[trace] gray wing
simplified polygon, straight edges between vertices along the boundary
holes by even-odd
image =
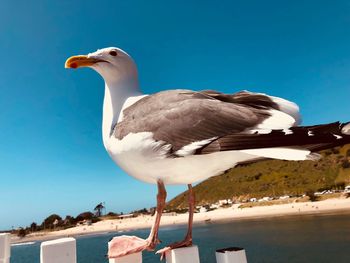
[[[187,90],[172,90],[157,93],[143,98],[123,111],[123,120],[117,124],[114,130],[114,136],[120,139],[130,133],[147,132],[152,132],[155,140],[164,142],[172,146],[171,152],[174,153],[189,144],[205,140],[209,142],[228,135],[238,134],[248,130],[256,126],[270,116],[269,110],[274,109],[278,109],[278,105],[271,100],[268,96],[246,92],[241,92],[231,95],[224,94],[214,91],[209,91],[195,92]]]
[[[179,156],[185,156],[184,151],[188,154],[206,154],[221,151],[278,147],[296,147],[316,151],[345,144],[350,142],[349,123],[341,123],[337,122],[328,124],[312,126],[290,127],[297,124],[300,118],[298,108],[294,103],[278,98],[262,94],[253,93],[245,91],[230,95],[212,91],[195,92],[187,90],[171,90],[157,93],[143,98],[123,111],[124,119],[114,127],[113,135],[120,139],[130,133],[147,132],[152,132],[155,140],[171,145],[171,149],[168,154],[174,157]],[[282,112],[284,117],[294,119],[295,123],[282,129],[277,127],[282,118],[273,118],[275,113]],[[269,131],[259,132],[259,126],[268,118],[274,119],[277,123],[272,123]],[[187,151],[189,144],[192,151]]]

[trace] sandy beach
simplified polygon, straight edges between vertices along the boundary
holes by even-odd
[[[253,218],[260,218],[282,216],[288,216],[308,214],[337,213],[350,212],[350,198],[336,198],[313,202],[295,202],[291,201],[290,203],[264,206],[256,206],[244,208],[239,208],[240,204],[236,204],[231,207],[225,208],[220,208],[212,211],[200,213],[195,213],[194,218],[194,223],[201,223],[210,221],[212,223],[219,222],[223,220],[237,220]],[[58,231],[48,232],[40,232],[27,235],[24,239],[13,236],[12,243],[18,243],[42,240],[48,240],[61,237],[74,236],[106,233],[111,232],[125,231],[152,227],[153,217],[149,215],[144,215],[133,218],[105,220],[95,223],[89,226],[85,225]],[[166,214],[162,217],[161,226],[166,226],[183,224],[187,224],[188,214],[181,214],[171,215]]]

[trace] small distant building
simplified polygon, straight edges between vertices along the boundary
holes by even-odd
[[[84,225],[88,226],[92,225],[92,220],[88,219],[84,219],[84,220],[77,222],[76,226],[84,226]]]
[[[315,192],[314,194],[315,196],[319,196],[323,195],[327,193],[327,190],[325,190],[321,192]]]
[[[166,212],[161,214],[163,215],[161,216],[177,216],[177,213],[175,212]]]
[[[344,190],[344,193],[350,193],[350,185],[347,185]]]
[[[283,195],[285,196],[280,196],[279,199],[281,200],[285,200],[290,198],[290,196],[288,195]]]
[[[273,200],[273,198],[271,197],[264,197],[259,199],[258,198],[258,202],[265,202]]]
[[[257,202],[257,198],[250,198],[249,201],[252,202]]]
[[[227,205],[228,204],[228,200],[224,199],[223,200],[219,200],[218,202],[219,206]]]
[[[263,197],[263,199],[262,197],[263,201],[270,201],[274,199],[271,197]]]
[[[219,205],[217,204],[211,204],[210,207],[210,209],[215,209],[219,208]]]
[[[207,208],[206,208],[202,206],[203,207],[200,207],[199,211],[200,213],[204,213],[207,212]]]
[[[124,215],[120,215],[116,218],[120,219],[131,218],[135,217],[134,216],[134,214],[122,214]]]

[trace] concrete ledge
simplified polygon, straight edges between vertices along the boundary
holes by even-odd
[[[198,247],[194,245],[190,247],[188,247],[180,248],[171,250],[171,251],[166,252],[166,262],[169,263],[198,263],[200,262],[199,257]]]
[[[217,263],[247,263],[247,260],[245,251],[243,248],[235,247],[231,247],[227,248],[221,249],[216,250],[216,259]]]
[[[42,242],[41,245],[41,250],[40,257],[41,263],[76,263],[77,259],[76,258],[76,240],[73,238],[60,238],[62,239],[58,239],[50,241]]]
[[[10,259],[10,234],[8,233],[3,233],[1,234],[0,235],[0,263],[8,263]]]

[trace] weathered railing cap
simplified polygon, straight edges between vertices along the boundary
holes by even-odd
[[[237,247],[227,247],[229,248],[217,249],[216,252],[216,257],[217,263],[247,263],[247,259],[246,256],[245,251],[243,248]]]
[[[239,251],[244,250],[244,248],[238,247],[227,247],[229,248],[217,249],[216,252],[223,253],[228,252],[226,251],[230,252],[235,251]]]
[[[10,234],[8,233],[1,233],[0,236],[0,262],[2,261],[6,262],[4,261],[10,258]]]

